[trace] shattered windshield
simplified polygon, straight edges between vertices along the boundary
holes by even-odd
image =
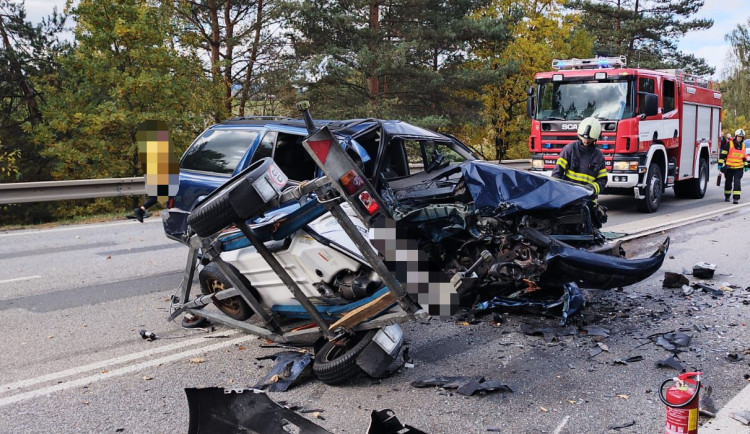
[[[592,116],[602,120],[618,120],[633,117],[634,113],[632,98],[630,96],[632,92],[630,82],[586,82],[570,83],[548,82],[539,84],[537,120],[579,120]]]

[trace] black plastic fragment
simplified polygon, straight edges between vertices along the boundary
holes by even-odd
[[[558,338],[563,336],[576,335],[578,331],[576,326],[558,327],[536,327],[530,324],[523,323],[520,328],[523,333],[530,336],[538,335],[542,335],[546,343],[552,342]]]
[[[617,430],[630,427],[635,425],[636,424],[635,419],[631,421],[616,425],[612,425],[608,426],[609,431],[610,430]]]
[[[261,382],[253,387],[257,389],[264,389],[274,392],[281,392],[286,391],[305,370],[312,360],[310,353],[302,351],[285,351],[269,356],[260,357],[256,360],[264,360],[271,359],[276,361],[276,364]]]
[[[371,414],[371,419],[367,434],[426,434],[425,432],[410,426],[402,424],[397,418],[392,410],[388,409],[386,409],[379,411],[373,410]]]
[[[685,370],[685,368],[683,364],[674,357],[676,356],[670,356],[668,359],[662,360],[656,362],[656,366],[662,368],[669,368],[674,369],[681,372]]]
[[[429,377],[416,380],[411,383],[412,386],[417,388],[432,387],[442,387],[448,389],[457,389],[457,392],[466,396],[470,396],[477,392],[514,392],[510,387],[497,381],[489,380],[486,381],[484,377],[478,376],[471,377],[469,376],[459,376],[455,377],[445,376],[440,376],[436,377]]]
[[[301,434],[330,434],[330,432],[293,411],[283,407],[271,399],[264,393],[251,389],[241,389],[235,390],[214,387],[210,388],[186,388],[190,417],[189,421],[188,434],[226,434],[242,432],[255,432],[267,434],[287,434],[291,432],[297,432]],[[290,431],[284,428],[288,425],[296,426],[297,431]]]

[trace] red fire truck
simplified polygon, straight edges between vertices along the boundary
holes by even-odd
[[[678,70],[651,70],[627,67],[625,56],[587,59],[553,60],[552,71],[535,74],[535,86],[528,91],[527,111],[532,120],[528,144],[532,160],[532,170],[551,174],[561,149],[576,139],[578,125],[582,119],[592,116],[600,120],[603,133],[597,143],[605,157],[608,174],[606,193],[633,193],[639,210],[643,212],[656,212],[666,187],[673,187],[676,197],[703,198],[707,188],[710,162],[717,157],[720,140],[722,98],[718,83],[687,74]]]

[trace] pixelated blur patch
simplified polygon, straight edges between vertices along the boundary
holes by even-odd
[[[146,185],[146,192],[148,196],[157,196],[159,201],[165,201],[171,196],[176,196],[179,185],[179,163],[172,150],[168,126],[165,122],[156,120],[148,120],[138,125],[136,136],[140,164],[145,177]]]
[[[459,308],[459,298],[446,274],[430,263],[427,253],[420,249],[416,240],[408,238],[408,234],[400,233],[394,220],[388,219],[379,219],[369,230],[368,235],[370,242],[377,251],[384,256],[386,266],[396,277],[406,289],[430,315],[446,319],[457,312]]]

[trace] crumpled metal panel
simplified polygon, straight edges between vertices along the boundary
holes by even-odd
[[[593,191],[585,187],[525,171],[515,170],[498,164],[476,161],[470,161],[462,164],[461,169],[469,191],[473,198],[477,209],[504,207],[500,215],[508,215],[520,211],[533,211],[558,210],[579,201],[584,202],[591,199]]]

